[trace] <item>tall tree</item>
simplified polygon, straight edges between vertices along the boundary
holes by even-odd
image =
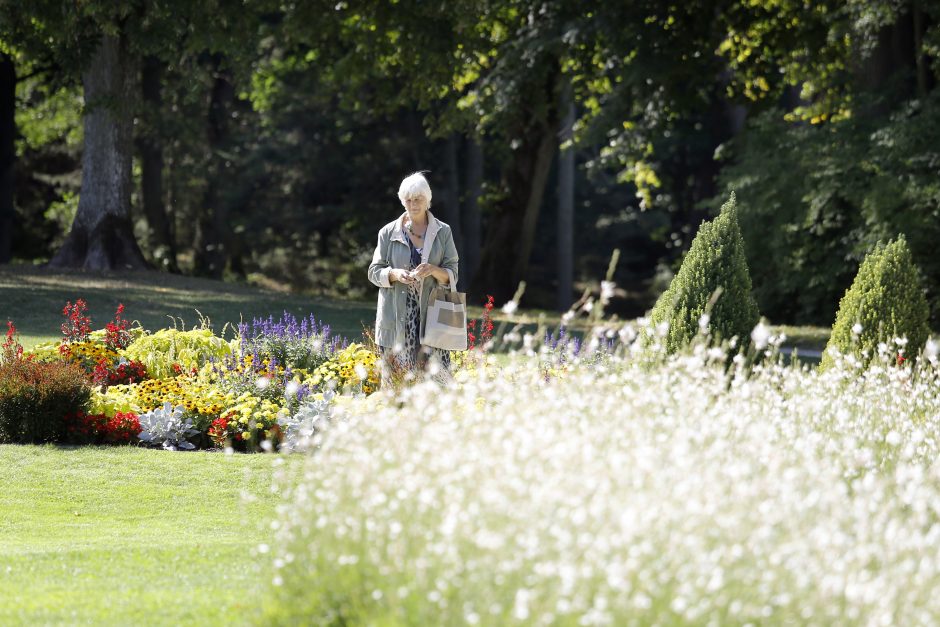
[[[80,76],[85,102],[82,190],[72,229],[62,246],[49,263],[54,266],[96,269],[139,268],[147,266],[133,234],[130,217],[133,104],[135,100],[135,65],[132,61],[126,27],[130,7],[101,2],[63,5],[49,0],[41,0],[25,5],[7,0],[0,2],[0,18],[5,35],[32,57],[53,59],[66,77]]]
[[[511,141],[510,154],[502,173],[500,185],[501,197],[491,209],[479,269],[470,290],[475,299],[491,293],[499,301],[508,301],[527,272],[543,198],[552,162],[557,146],[556,134],[560,118],[556,104],[558,86],[557,59],[543,59],[543,71],[532,76],[518,99],[512,104],[515,115],[514,129],[508,131]]]
[[[462,220],[464,248],[461,252],[461,259],[464,263],[464,268],[462,272],[464,286],[471,284],[478,268],[482,237],[480,199],[482,192],[484,169],[484,159],[483,148],[479,139],[469,135],[465,140],[464,157],[464,191],[461,215]]]
[[[16,70],[13,56],[0,49],[0,263],[8,263],[11,258],[11,247],[14,218],[14,169],[16,160],[15,143],[16,124],[15,119],[15,104]]]
[[[246,49],[250,55],[255,41],[250,35],[258,28],[259,15],[270,8],[271,2],[255,2],[249,7],[223,7],[215,3],[194,3],[178,0],[156,3],[114,3],[103,0],[64,4],[50,0],[37,0],[27,5],[11,0],[0,0],[0,31],[35,54],[47,54],[59,61],[65,74],[80,75],[86,103],[82,189],[72,230],[51,265],[106,269],[146,266],[133,234],[130,217],[132,144],[132,123],[140,99],[136,80],[140,56],[152,55],[167,63],[206,52],[213,53]]]
[[[70,233],[62,247],[49,263],[53,267],[75,267],[97,270],[144,268],[147,264],[134,237],[130,216],[131,172],[133,150],[132,130],[135,96],[134,64],[130,58],[126,34],[120,32],[112,34],[103,34],[87,67],[81,75],[86,105],[84,124],[84,149],[82,157],[82,189],[77,213]]]
[[[445,139],[444,152],[444,167],[446,175],[445,208],[444,214],[447,223],[451,226],[454,239],[458,250],[464,250],[464,246],[460,208],[460,173],[458,156],[459,152],[460,136],[456,133],[452,133]],[[461,260],[458,276],[466,270],[466,260]]]
[[[141,179],[141,204],[148,223],[149,248],[159,267],[178,273],[176,246],[171,222],[167,213],[163,192],[164,159],[162,133],[159,122],[162,108],[162,85],[164,64],[157,56],[147,54],[143,56],[141,64],[141,86],[142,106],[141,125],[143,130],[137,134],[136,143],[140,157]]]
[[[230,236],[228,206],[223,193],[223,186],[228,184],[225,179],[226,171],[230,171],[230,163],[225,150],[229,143],[232,107],[235,96],[232,80],[225,67],[225,60],[222,55],[216,54],[210,60],[212,83],[206,117],[206,145],[210,156],[207,181],[202,204],[204,211],[197,222],[195,260],[195,273],[215,278],[222,278],[229,254]]]
[[[563,113],[559,134],[560,143],[558,165],[557,234],[558,285],[557,290],[557,307],[559,311],[566,311],[573,301],[573,280],[574,258],[573,244],[575,184],[575,158],[573,142],[573,128],[576,118],[576,113],[570,83],[566,83],[562,89],[560,106]]]

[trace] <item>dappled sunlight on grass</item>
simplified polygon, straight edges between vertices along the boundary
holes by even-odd
[[[285,310],[302,316],[313,313],[342,336],[359,337],[363,324],[373,324],[375,315],[374,303],[336,301],[301,295],[287,295],[236,284],[156,272],[135,272],[103,274],[51,271],[33,266],[0,266],[0,320],[13,319],[26,346],[59,338],[61,311],[66,302],[84,298],[87,302],[95,324],[101,326],[112,314],[118,303],[126,304],[128,318],[139,321],[146,329],[184,325],[188,328],[199,324],[201,312],[219,332],[226,323],[233,324],[256,317],[278,316]]]

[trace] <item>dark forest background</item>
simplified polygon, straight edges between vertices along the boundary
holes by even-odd
[[[940,0],[689,0],[681,3],[560,0],[249,2],[0,0],[0,262],[23,261],[98,270],[147,267],[346,298],[372,297],[365,273],[379,227],[398,215],[397,184],[409,172],[426,169],[434,192],[432,211],[454,227],[463,266],[461,280],[474,303],[491,293],[502,303],[526,280],[524,306],[564,309],[604,276],[613,248],[621,249],[613,308],[623,315],[640,315],[665,286],[700,224],[735,189],[755,291],[763,314],[775,322],[828,325],[864,254],[878,241],[905,233],[925,280],[935,317],[940,310],[940,138]]]

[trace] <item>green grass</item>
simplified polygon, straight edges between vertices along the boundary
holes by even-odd
[[[831,329],[826,327],[800,326],[784,325],[772,326],[774,334],[784,333],[787,338],[785,345],[802,349],[806,349],[823,350],[828,341]]]
[[[267,541],[277,496],[270,491],[274,455],[226,455],[215,453],[177,453],[128,447],[72,447],[0,445],[0,466],[3,470],[4,486],[0,499],[0,625],[35,624],[244,624],[250,620],[268,581],[263,560],[251,556],[253,548]],[[243,491],[254,496],[248,500],[241,496]]]
[[[237,323],[242,319],[249,321],[254,317],[273,315],[277,318],[286,310],[300,317],[313,313],[318,319],[331,325],[334,332],[354,340],[360,337],[363,324],[374,325],[375,302],[337,301],[259,289],[243,285],[155,272],[87,273],[76,271],[50,271],[33,265],[0,265],[0,321],[14,320],[25,346],[59,339],[63,305],[67,302],[82,298],[87,301],[94,328],[102,328],[112,317],[119,302],[126,305],[126,318],[139,321],[146,329],[163,328],[174,324],[170,317],[181,318],[188,329],[199,323],[199,312],[210,320],[215,330],[220,331],[226,323]]]

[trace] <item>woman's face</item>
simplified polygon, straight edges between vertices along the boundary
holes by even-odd
[[[412,197],[406,197],[403,204],[409,216],[413,220],[417,219],[422,220],[429,207],[427,199],[422,196],[414,196]]]

